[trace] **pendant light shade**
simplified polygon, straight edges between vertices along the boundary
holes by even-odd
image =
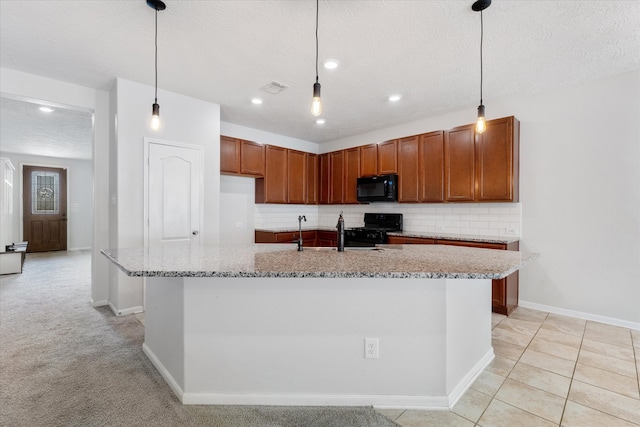
[[[312,116],[319,116],[322,114],[321,91],[321,86],[319,82],[318,73],[318,27],[319,5],[319,0],[316,0],[316,31],[315,29],[316,49],[315,64],[316,72],[316,80],[313,86],[313,97],[311,109]]]
[[[478,0],[472,4],[472,11],[480,12],[481,20],[480,56],[480,104],[478,108],[478,115],[476,123],[476,132],[481,134],[486,130],[485,111],[485,107],[483,104],[483,18],[482,11],[489,7],[491,4],[491,0]]]
[[[158,27],[157,23],[158,11],[167,9],[164,2],[160,0],[147,0],[147,5],[155,10],[155,93],[154,102],[152,106],[152,114],[151,127],[155,130],[159,129],[160,125],[160,117],[159,115],[160,107],[157,101],[157,35],[157,31]]]

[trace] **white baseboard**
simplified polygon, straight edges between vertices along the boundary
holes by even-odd
[[[99,307],[109,305],[109,301],[107,300],[93,301],[95,300],[91,299],[91,303],[92,307]]]
[[[489,350],[460,381],[449,394],[448,399],[449,400],[447,409],[452,409],[458,401],[476,379],[492,361],[495,356],[492,346]]]
[[[177,397],[181,400],[183,404],[185,403],[183,398],[184,394],[182,389],[175,380],[169,372],[160,361],[149,347],[144,342],[142,346],[144,352],[165,380]]]
[[[132,307],[124,309],[117,309],[109,300],[108,305],[112,311],[116,316],[122,316],[131,314],[140,313],[144,312],[144,308],[145,307],[141,306]]]
[[[529,308],[541,311],[583,319],[597,322],[636,330],[640,330],[640,322],[633,322],[615,318],[572,310],[520,300],[518,304],[522,307]]]
[[[90,250],[92,249],[91,246],[87,246],[89,247],[79,247],[67,248],[67,251],[77,251],[86,250]]]

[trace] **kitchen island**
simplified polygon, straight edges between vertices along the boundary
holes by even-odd
[[[237,248],[170,245],[151,248],[106,250],[101,251],[127,275],[146,277],[145,328],[144,351],[184,404],[371,405],[379,407],[450,408],[493,357],[491,342],[491,280],[511,274],[535,258],[535,254],[437,245],[382,245],[373,250],[336,251],[331,248],[308,248],[299,253],[293,245],[259,245]]]

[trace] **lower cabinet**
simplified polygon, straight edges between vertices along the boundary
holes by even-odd
[[[518,284],[519,276],[517,271],[502,279],[494,279],[492,282],[492,311],[499,314],[508,315],[518,306]],[[389,244],[436,244],[460,246],[502,250],[508,250],[519,251],[519,242],[513,242],[508,244],[496,243],[488,243],[469,241],[448,240],[427,238],[413,237],[389,236],[388,241]]]
[[[255,230],[255,243],[297,243],[299,232],[274,232]],[[302,232],[303,245],[309,247],[317,246],[317,231],[313,230],[306,230]]]

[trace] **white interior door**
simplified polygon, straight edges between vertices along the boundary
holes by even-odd
[[[147,245],[181,242],[201,243],[202,201],[202,147],[171,143],[148,141],[148,168],[146,185],[148,202],[147,207],[148,228],[146,239]]]

